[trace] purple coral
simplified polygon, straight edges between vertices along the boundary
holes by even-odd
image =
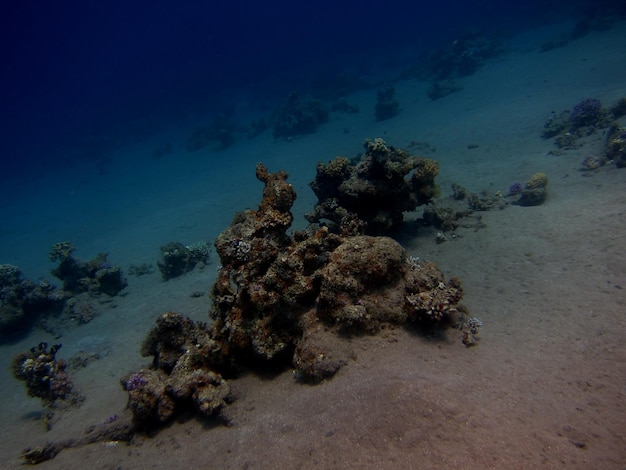
[[[511,184],[508,189],[508,196],[511,196],[519,194],[523,191],[523,187],[521,183],[517,182]]]
[[[131,375],[126,381],[124,385],[125,390],[128,391],[140,389],[149,382],[141,373],[138,372]]]
[[[570,120],[573,126],[576,128],[593,124],[599,119],[602,108],[601,103],[598,99],[592,98],[587,98],[574,106],[570,114]]]

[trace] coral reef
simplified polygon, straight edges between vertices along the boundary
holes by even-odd
[[[235,142],[237,133],[241,130],[233,121],[230,116],[225,113],[218,113],[207,126],[196,127],[187,140],[187,151],[194,152],[203,149],[214,143],[218,144],[217,150],[223,150],[229,147]]]
[[[503,199],[503,195],[499,192],[494,193],[484,190],[478,193],[473,193],[469,194],[467,200],[469,208],[474,211],[486,211],[498,208],[498,209],[502,209],[506,204]]]
[[[451,187],[452,191],[452,196],[454,200],[462,200],[466,198],[468,194],[467,189],[460,185],[456,183],[452,183]]]
[[[469,347],[476,345],[478,338],[478,332],[482,326],[482,322],[476,317],[471,317],[463,324],[462,329],[462,340],[463,344]]]
[[[154,328],[150,331],[142,344],[141,350],[142,356],[153,356],[153,368],[130,373],[121,379],[122,386],[128,393],[129,398],[128,407],[132,411],[135,423],[139,426],[165,422],[173,417],[177,409],[192,405],[199,414],[207,417],[220,412],[231,399],[230,387],[218,372],[213,371],[211,363],[216,354],[217,344],[210,337],[208,328],[201,324],[197,324],[177,313],[167,312],[159,317]]]
[[[396,98],[396,93],[395,88],[391,85],[388,86],[377,92],[377,101],[375,107],[375,116],[378,121],[386,120],[391,118],[398,114],[400,110],[399,103]]]
[[[519,194],[523,191],[523,187],[521,183],[517,182],[515,182],[510,185],[508,189],[507,196],[514,196]]]
[[[574,106],[571,111],[569,117],[572,129],[577,129],[584,126],[592,126],[598,124],[603,117],[603,109],[600,100],[593,98],[587,98]]]
[[[150,274],[154,272],[154,268],[151,264],[147,263],[142,263],[138,265],[134,264],[129,265],[128,270],[128,274],[133,276],[137,276],[137,277]]]
[[[165,281],[182,275],[192,270],[200,263],[204,264],[208,263],[210,256],[210,247],[206,242],[202,241],[186,246],[178,242],[170,242],[161,247],[161,251],[162,259],[157,262],[157,266]]]
[[[25,278],[21,270],[16,266],[8,264],[0,264],[0,340],[4,340],[11,335],[28,328],[39,318],[44,314],[56,314],[62,310],[65,299],[64,293],[58,290],[49,282],[45,280],[35,283]]]
[[[354,164],[344,157],[338,157],[327,164],[319,163],[315,179],[310,185],[319,200],[313,211],[305,216],[308,221],[313,223],[325,220],[332,222],[331,228],[344,234],[381,234],[398,227],[403,220],[403,212],[416,210],[417,206],[429,203],[435,195],[436,191],[434,180],[439,171],[438,163],[434,160],[411,156],[403,150],[388,146],[381,138],[365,142],[365,154]]]
[[[433,204],[424,209],[422,217],[422,223],[427,226],[433,226],[444,231],[455,231],[463,224],[462,220],[472,214],[472,210],[458,210],[448,206],[442,206],[438,204]]]
[[[356,74],[345,72],[338,73],[332,68],[330,73],[323,72],[312,80],[311,89],[315,96],[319,97],[326,100],[336,100],[340,98],[371,87],[371,84],[367,82],[364,78]]]
[[[52,274],[63,282],[63,290],[72,295],[88,291],[92,295],[105,294],[111,296],[117,295],[128,285],[119,266],[112,265],[107,261],[108,253],[100,253],[90,261],[86,262],[73,257],[74,247],[68,240],[52,246],[49,256],[51,261],[59,263],[58,267],[52,270]]]
[[[289,139],[299,135],[314,133],[319,125],[328,121],[329,112],[326,106],[320,101],[308,95],[294,92],[289,95],[285,104],[274,112],[273,120],[273,134],[275,138]]]
[[[626,128],[620,126],[615,124],[610,127],[608,134],[605,153],[607,158],[613,161],[618,168],[626,167]]]
[[[581,170],[586,171],[593,171],[598,169],[606,164],[608,160],[604,155],[586,155],[581,162]]]
[[[456,92],[461,91],[463,88],[457,81],[453,80],[440,80],[432,83],[427,92],[428,97],[432,100],[437,100]]]
[[[527,182],[523,190],[521,191],[519,199],[513,203],[523,206],[534,206],[542,204],[546,200],[547,194],[548,177],[545,173],[539,172],[532,175]]]
[[[216,247],[223,264],[212,292],[214,298],[212,336],[217,343],[223,359],[217,362],[223,370],[236,369],[238,364],[273,361],[283,363],[293,362],[298,375],[315,380],[329,375],[346,361],[334,350],[328,351],[322,345],[334,342],[323,337],[340,333],[375,332],[384,324],[402,324],[406,322],[437,323],[455,316],[462,291],[457,280],[446,281],[433,264],[411,262],[402,247],[390,238],[363,236],[342,236],[332,233],[325,227],[295,233],[293,240],[285,234],[292,219],[290,209],[296,196],[284,173],[268,174],[266,169],[259,165],[256,176],[265,183],[263,200],[257,211],[247,211],[236,216],[233,224],[217,238]],[[336,168],[340,175],[345,167],[340,161]],[[237,249],[243,244],[249,248],[243,253]]]
[[[25,382],[29,396],[40,398],[45,406],[52,408],[63,408],[81,403],[83,398],[74,388],[73,382],[67,373],[65,360],[56,360],[56,355],[62,344],[53,345],[48,349],[47,343],[43,342],[26,353],[21,353],[15,356],[12,361],[12,368],[13,374],[16,378]]]
[[[624,97],[620,99],[619,98],[618,102],[613,105],[609,110],[614,119],[618,119],[623,116],[626,115],[626,97]]]
[[[505,52],[502,44],[495,40],[489,38],[477,30],[468,30],[458,38],[441,47],[433,49],[419,57],[417,62],[401,74],[401,79],[417,78],[423,81],[430,80],[439,81],[462,78],[473,74],[489,60]]]
[[[551,138],[565,132],[569,129],[571,123],[570,120],[570,112],[567,110],[558,114],[553,112],[547,120],[544,126],[542,137],[545,138]]]
[[[88,323],[96,317],[99,313],[95,305],[89,300],[89,297],[86,293],[71,297],[67,300],[64,306],[63,313],[63,317],[79,325]]]
[[[218,236],[215,246],[222,262],[212,293],[211,325],[197,324],[177,313],[168,312],[160,316],[142,344],[141,355],[154,357],[152,367],[127,374],[120,380],[129,397],[128,405],[137,428],[168,421],[181,409],[192,407],[203,416],[223,415],[224,407],[233,399],[228,383],[223,379],[250,367],[293,367],[295,378],[316,382],[332,376],[354,356],[346,337],[367,333],[372,334],[389,325],[419,325],[431,329],[455,324],[460,331],[468,311],[458,304],[463,294],[458,278],[447,280],[434,264],[410,257],[397,242],[387,237],[343,236],[333,233],[326,227],[319,228],[312,226],[291,236],[286,233],[294,219],[290,211],[297,195],[284,172],[271,173],[261,164],[257,164],[256,177],[264,183],[263,198],[257,210],[246,210],[236,215],[231,225]],[[410,170],[415,165],[404,162]]]
[[[557,148],[549,153],[559,155],[564,153],[564,151],[578,148],[582,146],[581,138],[598,132],[599,129],[603,129],[607,127],[611,124],[612,119],[616,118],[620,111],[619,102],[609,110],[604,109],[600,101],[595,98],[587,98],[573,106],[571,110],[565,110],[557,114],[553,112],[545,124],[542,136],[545,138],[550,138],[555,137],[554,143]]]
[[[548,178],[546,174],[542,172],[537,172],[530,177],[526,183],[525,188],[529,190],[536,189],[546,188],[548,183]]]

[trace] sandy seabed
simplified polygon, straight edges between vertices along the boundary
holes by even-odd
[[[254,179],[254,164],[261,160],[273,171],[285,168],[300,197],[294,209],[296,229],[304,226],[303,214],[315,203],[307,184],[314,176],[316,161],[357,153],[365,137],[383,137],[391,146],[406,147],[413,141],[428,141],[436,151],[428,156],[441,162],[440,184],[445,194],[453,181],[472,191],[500,191],[540,170],[549,175],[548,201],[537,207],[509,206],[502,210],[480,213],[485,228],[460,230],[457,238],[437,245],[434,229],[414,230],[410,220],[400,240],[410,254],[436,263],[449,276],[459,276],[465,289],[464,303],[483,323],[478,347],[464,348],[455,329],[436,339],[397,329],[351,340],[356,359],[329,380],[313,387],[295,382],[290,371],[270,377],[251,373],[231,382],[238,399],[226,410],[231,426],[186,416],[151,436],[138,435],[131,445],[109,442],[66,450],[38,468],[104,469],[195,468],[255,469],[276,468],[519,468],[626,469],[626,170],[607,165],[594,172],[580,172],[582,157],[602,152],[605,137],[600,133],[584,138],[584,146],[559,156],[549,155],[554,142],[541,138],[543,125],[552,111],[560,112],[591,96],[609,105],[626,96],[626,27],[623,23],[545,53],[537,53],[540,42],[556,33],[552,30],[536,31],[515,39],[510,52],[463,81],[464,90],[432,103],[425,94],[428,84],[410,80],[395,84],[403,112],[387,122],[373,121],[374,90],[347,98],[360,106],[361,114],[336,116],[315,134],[289,142],[275,142],[266,134],[199,161],[184,153],[141,162],[150,169],[135,167],[122,157],[112,162],[110,173],[85,185],[77,178],[48,192],[55,214],[37,212],[35,202],[24,196],[10,208],[21,228],[3,234],[3,254],[29,251],[23,258],[2,260],[20,265],[29,277],[47,273],[50,266],[43,264],[50,244],[70,237],[84,258],[106,249],[114,263],[155,262],[159,246],[170,240],[214,239],[237,211],[257,205],[263,186]],[[124,412],[127,398],[118,381],[122,374],[150,363],[138,355],[139,344],[159,314],[171,309],[206,322],[211,298],[189,296],[194,291],[209,292],[218,260],[205,268],[164,283],[158,274],[130,278],[126,293],[105,306],[96,320],[63,334],[61,358],[94,344],[106,355],[73,375],[86,400],[81,407],[60,414],[49,433],[42,427],[40,402],[27,398],[23,386],[6,373],[0,377],[4,398],[0,416],[0,468],[19,468],[22,448],[82,434],[87,426]],[[12,355],[50,337],[38,330],[16,343],[0,346],[0,354],[6,364]],[[158,138],[127,150],[135,155],[150,154]],[[111,202],[104,195],[113,193],[121,199]],[[92,201],[88,212],[81,201]]]

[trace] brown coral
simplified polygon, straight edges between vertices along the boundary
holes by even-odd
[[[313,211],[305,216],[309,222],[329,221],[334,229],[345,235],[368,234],[381,234],[398,227],[403,219],[403,212],[415,210],[417,206],[429,203],[435,194],[434,178],[439,172],[438,163],[433,160],[411,156],[403,150],[388,146],[381,138],[365,142],[366,153],[353,165],[344,157],[338,157],[327,164],[318,163],[316,179],[310,184],[318,198],[318,202]],[[361,223],[355,224],[354,219],[359,219]]]
[[[305,380],[318,381],[333,375],[354,356],[344,335],[377,332],[384,324],[398,325],[411,322],[439,325],[456,314],[462,291],[458,279],[447,281],[433,263],[423,263],[409,257],[397,242],[387,237],[357,236],[340,236],[324,228],[310,228],[291,237],[286,234],[292,219],[290,210],[296,196],[284,172],[270,173],[259,163],[256,177],[265,184],[262,200],[257,211],[249,210],[237,215],[230,226],[218,237],[215,244],[222,263],[213,291],[212,326],[197,324],[177,313],[167,312],[160,317],[142,345],[142,354],[154,357],[153,370],[143,370],[123,377],[122,384],[129,395],[129,405],[138,424],[168,421],[181,404],[191,403],[199,413],[206,416],[220,412],[230,399],[230,388],[221,375],[236,373],[241,367],[262,364],[293,365],[296,377]],[[396,165],[407,168],[402,152],[398,152],[399,160],[387,162],[391,175],[400,175]],[[375,141],[370,148],[374,154],[389,151],[382,141]]]
[[[224,370],[257,360],[286,362],[291,358],[301,376],[316,379],[327,376],[346,361],[326,350],[317,343],[326,331],[333,336],[337,333],[375,332],[384,324],[402,324],[408,321],[437,323],[453,314],[462,294],[458,281],[446,282],[435,266],[427,263],[411,264],[405,251],[398,243],[388,237],[354,236],[341,236],[332,233],[326,228],[297,232],[292,239],[284,233],[288,227],[274,222],[274,216],[283,221],[291,208],[281,204],[277,214],[267,210],[275,208],[273,185],[284,185],[285,174],[270,175],[262,168],[256,173],[266,185],[263,199],[258,211],[247,211],[235,218],[232,225],[219,236],[216,245],[223,264],[213,289],[214,305],[211,315],[214,320],[211,336],[216,342],[222,358],[218,362]],[[372,143],[370,149],[373,154],[388,154],[389,148],[379,140]],[[406,161],[401,158],[388,164],[404,165]],[[246,247],[245,254],[239,253],[242,245]]]
[[[156,325],[149,333],[143,343],[141,351],[143,356],[153,356],[153,369],[145,369],[128,374],[121,379],[122,386],[128,393],[128,407],[132,411],[136,424],[141,426],[153,422],[165,422],[173,417],[177,406],[189,403],[203,416],[210,416],[220,412],[226,403],[230,401],[230,387],[210,363],[216,356],[217,344],[212,340],[205,325],[197,324],[175,312],[166,312],[157,319]]]

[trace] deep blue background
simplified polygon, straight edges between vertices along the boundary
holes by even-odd
[[[503,33],[549,21],[557,21],[569,14],[580,13],[581,9],[570,2],[554,1],[509,2],[482,0],[435,2],[330,0],[304,1],[267,1],[233,0],[225,3],[163,0],[122,0],[66,2],[4,0],[1,7],[0,47],[2,68],[0,87],[2,162],[5,172],[27,160],[40,161],[43,153],[52,157],[71,142],[116,132],[138,119],[167,120],[167,116],[176,116],[222,105],[242,91],[253,89],[260,93],[271,84],[281,90],[280,77],[289,80],[293,71],[310,66],[321,70],[335,58],[408,46],[424,51],[453,39],[469,27],[479,27],[492,32]]]

